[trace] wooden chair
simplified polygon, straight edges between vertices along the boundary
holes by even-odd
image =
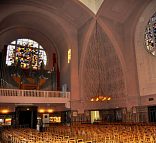
[[[83,142],[83,139],[77,139],[77,143]]]

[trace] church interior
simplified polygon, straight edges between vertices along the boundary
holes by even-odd
[[[156,0],[55,0],[0,0],[0,143],[156,143],[156,65]]]

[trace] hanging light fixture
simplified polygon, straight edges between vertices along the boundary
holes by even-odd
[[[94,102],[93,101],[99,102],[97,101],[110,101],[111,99],[111,97],[109,96],[103,95],[103,91],[101,85],[101,77],[102,69],[100,67],[100,62],[101,64],[100,59],[100,45],[98,36],[97,21],[96,22],[96,27],[95,31],[96,29],[95,34],[95,39],[97,50],[97,60],[98,70],[97,68],[98,72],[98,86],[97,95],[91,98],[90,101]]]

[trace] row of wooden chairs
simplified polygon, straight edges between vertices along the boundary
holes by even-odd
[[[47,129],[43,131],[45,132],[38,132],[37,130],[33,129],[10,129],[4,130],[2,134],[2,138],[7,141],[9,141],[13,143],[156,143],[156,126],[154,125],[141,125],[137,124],[133,125],[125,124],[124,125],[120,124],[112,124],[100,125],[86,124],[82,124],[84,125],[80,125],[64,126],[66,125],[54,126],[55,125],[45,128]]]
[[[67,126],[52,126],[46,129],[50,132],[60,134],[69,135],[76,138],[81,138],[84,140],[92,140],[93,142],[100,143],[107,143],[105,142],[112,143],[156,143],[156,126],[154,125],[142,125],[138,124],[133,125],[127,124],[121,125],[123,124],[116,124],[98,125],[92,125],[90,124],[86,125],[74,125],[69,127]]]
[[[46,132],[37,132],[39,131],[32,129],[27,128],[23,129],[8,129],[3,131],[2,134],[2,138],[4,142],[19,143],[92,143],[92,141],[85,141],[82,139],[74,138],[70,138],[72,137],[56,134],[54,134],[50,132],[44,131]]]

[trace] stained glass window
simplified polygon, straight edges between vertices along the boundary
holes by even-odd
[[[153,55],[156,56],[156,12],[150,19],[148,22],[148,23],[145,30],[145,42],[146,50]]]
[[[30,39],[18,39],[16,40],[11,42],[7,47],[6,63],[7,65],[8,66],[20,64],[20,67],[24,69],[29,69],[31,68],[35,70],[40,69],[43,64],[43,62],[45,66],[47,63],[47,58],[46,53],[42,46],[38,43],[37,42]]]

